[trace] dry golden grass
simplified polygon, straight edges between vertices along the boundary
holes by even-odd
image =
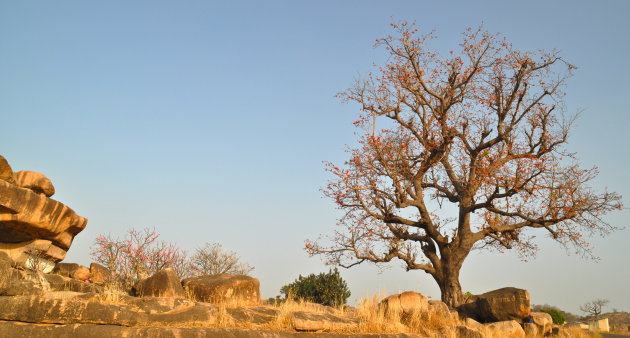
[[[106,283],[103,287],[103,292],[98,294],[98,301],[104,304],[115,305],[123,305],[126,303],[122,300],[127,294],[123,289],[118,283]]]

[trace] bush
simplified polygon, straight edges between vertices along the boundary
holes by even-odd
[[[539,311],[543,312],[548,313],[552,318],[554,324],[556,324],[560,325],[564,323],[565,319],[564,315],[561,311],[554,309],[542,309]]]
[[[300,275],[298,279],[291,283],[282,287],[280,291],[286,298],[290,297],[324,305],[337,307],[346,304],[347,300],[351,294],[346,283],[341,277],[337,268],[326,273],[320,273],[319,275],[311,274],[305,277]]]

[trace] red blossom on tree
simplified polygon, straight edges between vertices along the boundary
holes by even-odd
[[[95,261],[107,267],[112,273],[115,279],[125,287],[130,288],[140,279],[148,277],[156,272],[168,267],[172,268],[180,278],[188,277],[193,269],[186,257],[186,252],[178,248],[174,244],[163,241],[158,241],[159,234],[153,230],[146,228],[141,231],[130,229],[123,240],[110,236],[99,235],[96,239],[91,254]]]
[[[561,89],[574,67],[554,52],[524,52],[516,49],[504,39],[480,29],[466,29],[459,50],[444,56],[426,47],[433,34],[419,36],[412,24],[393,25],[399,35],[377,40],[377,46],[384,46],[390,55],[389,62],[345,92],[339,94],[344,100],[358,103],[363,111],[354,125],[364,130],[358,147],[350,150],[350,159],[341,167],[327,162],[327,169],[334,177],[324,189],[324,194],[333,200],[344,213],[330,245],[307,241],[306,250],[311,254],[324,254],[328,263],[348,267],[364,262],[385,263],[398,258],[408,270],[420,269],[430,274],[440,286],[443,301],[454,307],[464,301],[458,276],[462,265],[472,248],[517,249],[525,258],[538,249],[533,239],[535,233],[545,233],[563,245],[571,245],[580,253],[592,255],[585,235],[607,234],[616,229],[601,218],[608,212],[622,208],[621,196],[612,192],[596,192],[588,186],[598,173],[597,168],[585,169],[580,167],[574,154],[565,149],[573,117],[565,118]],[[388,129],[376,130],[377,117],[387,123]]]

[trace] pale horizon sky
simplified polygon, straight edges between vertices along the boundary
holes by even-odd
[[[334,95],[352,85],[354,79],[386,60],[385,50],[372,48],[375,40],[393,33],[388,23],[401,20],[414,21],[423,32],[435,30],[434,46],[446,50],[458,47],[462,30],[482,24],[490,31],[504,34],[519,50],[558,49],[562,57],[579,67],[565,89],[567,113],[582,111],[567,148],[576,152],[584,167],[598,166],[601,173],[592,186],[601,192],[604,188],[623,194],[626,207],[630,189],[627,172],[630,167],[630,114],[627,101],[630,97],[630,1],[448,1],[351,1],[193,1],[21,2],[0,1],[0,152],[15,170],[33,170],[46,174],[58,190],[54,197],[90,220],[86,229],[76,237],[65,261],[90,264],[89,248],[98,234],[121,236],[129,229],[155,228],[163,238],[190,252],[208,242],[218,242],[256,268],[251,274],[260,280],[263,298],[279,295],[279,288],[303,275],[329,270],[318,257],[310,258],[303,249],[304,240],[332,233],[340,213],[320,191],[328,179],[321,161],[343,162],[347,156],[343,149],[355,141],[353,124],[358,106],[341,103]],[[580,315],[579,305],[599,297],[611,300],[606,310],[630,310],[630,247],[627,209],[607,216],[608,222],[625,229],[593,241],[598,263],[568,254],[541,233],[538,257],[522,263],[513,253],[476,252],[470,255],[461,272],[463,290],[480,293],[510,285],[529,290],[534,304],[547,303]],[[382,291],[392,293],[412,289],[438,300],[440,291],[429,275],[419,271],[405,272],[397,262],[382,272],[370,264],[340,271],[352,291],[351,302]]]

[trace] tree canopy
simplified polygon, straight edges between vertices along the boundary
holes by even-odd
[[[583,254],[592,255],[588,235],[609,233],[616,228],[601,218],[608,212],[621,208],[621,197],[613,192],[597,192],[588,185],[598,174],[597,168],[581,168],[575,154],[565,148],[575,115],[566,115],[562,89],[575,67],[566,61],[555,51],[521,52],[505,39],[482,28],[465,30],[459,47],[444,53],[428,48],[434,34],[419,35],[413,23],[392,24],[398,35],[377,40],[377,46],[384,47],[389,54],[389,61],[339,95],[343,100],[356,103],[362,110],[354,125],[360,130],[358,147],[349,149],[350,159],[342,165],[327,163],[327,170],[334,176],[323,191],[342,211],[337,230],[328,242],[307,241],[306,248],[311,254],[323,254],[329,263],[349,268],[362,262],[385,263],[398,259],[407,270],[421,269],[433,276],[442,291],[442,299],[453,307],[463,301],[459,277],[460,266],[473,248],[515,249],[525,258],[537,251],[534,233],[547,233],[550,238]],[[384,127],[378,130],[377,121]]]

